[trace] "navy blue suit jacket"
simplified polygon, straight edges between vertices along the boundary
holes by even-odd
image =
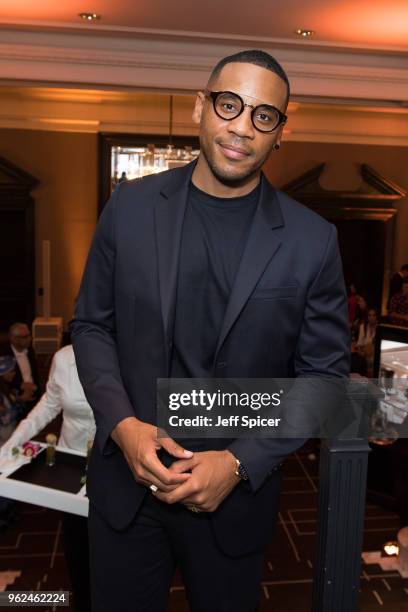
[[[156,379],[168,375],[175,307],[178,261],[183,219],[194,162],[187,166],[138,180],[121,183],[104,209],[98,223],[85,269],[74,318],[70,328],[80,380],[96,418],[97,432],[89,468],[88,491],[91,502],[114,528],[123,529],[131,522],[147,490],[136,482],[121,452],[110,437],[111,430],[123,419],[132,416],[154,425],[156,418]],[[328,375],[338,377],[347,376],[349,365],[349,339],[346,296],[335,228],[321,217],[275,189],[262,177],[261,195],[226,311],[214,357],[213,372],[215,377],[276,378]],[[299,440],[262,439],[224,441],[245,465],[249,473],[251,486],[240,483],[211,517],[215,535],[220,547],[229,555],[240,555],[262,547],[272,531],[277,512],[282,473],[272,469],[301,444]]]

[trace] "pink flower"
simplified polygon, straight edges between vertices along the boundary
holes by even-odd
[[[35,457],[41,446],[32,442],[28,441],[22,445],[23,450],[23,454],[28,457]]]

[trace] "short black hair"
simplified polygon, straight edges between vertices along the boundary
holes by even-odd
[[[241,51],[223,58],[216,64],[212,71],[209,79],[209,83],[215,79],[220,73],[224,66],[230,63],[248,63],[256,65],[271,71],[279,76],[285,83],[287,87],[287,95],[285,103],[287,107],[290,95],[290,85],[288,77],[284,69],[276,59],[268,53],[262,50],[254,49]]]
[[[408,263],[401,266],[401,271],[408,271]]]

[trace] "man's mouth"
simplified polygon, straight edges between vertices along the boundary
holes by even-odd
[[[239,147],[226,143],[218,143],[225,157],[232,159],[236,159],[238,160],[247,158],[250,154],[246,149]]]

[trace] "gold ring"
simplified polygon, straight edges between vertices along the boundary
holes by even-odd
[[[195,505],[191,504],[190,504],[186,506],[188,507],[187,508],[191,511],[195,513],[199,513],[200,511]]]

